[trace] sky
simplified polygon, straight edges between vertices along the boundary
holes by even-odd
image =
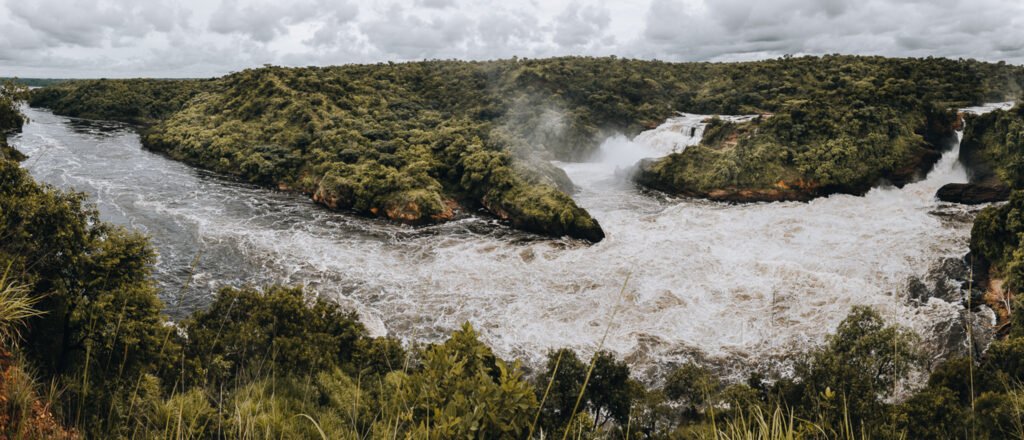
[[[209,77],[267,64],[297,66],[433,59],[485,59],[574,55],[615,56],[672,61],[740,61],[792,55],[833,53],[896,56],[969,58],[1024,64],[1024,0],[480,0],[0,0],[0,76],[46,77]]]

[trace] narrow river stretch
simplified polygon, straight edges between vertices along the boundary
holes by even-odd
[[[967,249],[971,222],[977,209],[935,201],[934,192],[945,183],[967,181],[956,159],[958,147],[947,153],[925,179],[902,188],[876,188],[863,197],[837,195],[804,203],[769,203],[733,205],[669,197],[639,190],[616,171],[640,158],[666,154],[699,140],[702,116],[685,115],[631,141],[620,137],[607,140],[593,163],[560,163],[581,190],[573,196],[599,220],[609,237],[597,244],[543,238],[509,229],[488,218],[472,218],[437,226],[414,228],[324,210],[300,195],[277,192],[227,180],[141,149],[138,134],[123,124],[68,119],[37,109],[25,109],[31,121],[11,144],[31,157],[24,164],[37,179],[59,187],[84,191],[93,197],[103,219],[148,233],[160,257],[154,271],[170,316],[180,317],[208,302],[218,285],[299,283],[357,310],[371,331],[417,341],[438,341],[465,321],[472,322],[499,355],[537,362],[548,348],[569,346],[588,354],[598,346],[606,328],[611,328],[604,347],[626,358],[639,372],[699,355],[739,373],[757,366],[775,365],[789,354],[823,340],[854,305],[874,305],[888,321],[911,327],[925,338],[935,355],[964,348],[963,316],[958,283],[948,278]],[[924,290],[940,297],[920,297]]]

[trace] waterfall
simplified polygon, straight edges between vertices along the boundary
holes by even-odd
[[[605,326],[612,325],[604,348],[628,359],[635,371],[686,360],[695,352],[736,366],[738,373],[760,366],[770,367],[822,340],[855,305],[875,306],[889,321],[906,325],[923,336],[929,346],[938,345],[961,320],[961,305],[933,298],[919,305],[906,300],[907,279],[926,276],[938,263],[960,258],[967,247],[974,208],[936,202],[933,187],[959,179],[955,151],[947,152],[926,179],[902,188],[876,188],[865,196],[835,195],[805,203],[791,202],[736,205],[667,197],[643,191],[615,171],[644,158],[671,154],[699,142],[709,116],[682,114],[631,140],[621,136],[608,139],[592,162],[559,164],[582,190],[573,197],[599,220],[609,236],[595,245],[546,238],[506,228],[485,217],[472,217],[440,225],[414,228],[322,209],[300,195],[272,191],[221,178],[141,149],[137,133],[119,124],[95,124],[29,108],[30,122],[11,144],[32,157],[24,164],[39,181],[88,193],[105,219],[149,234],[160,257],[154,271],[170,313],[179,317],[207,302],[215,288],[227,284],[300,283],[357,311],[374,333],[427,342],[442,340],[464,322],[472,322],[499,356],[540,364],[547,348],[570,347],[587,354],[599,345]],[[619,293],[627,276],[630,280],[624,295]]]

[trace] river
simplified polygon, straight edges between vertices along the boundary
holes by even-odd
[[[104,219],[149,234],[160,258],[154,270],[168,314],[177,319],[209,302],[217,286],[282,282],[307,285],[313,291],[357,310],[371,331],[413,341],[438,341],[464,322],[471,321],[500,356],[521,358],[531,365],[540,360],[546,349],[567,346],[589,353],[598,347],[607,328],[604,348],[619,354],[641,371],[699,356],[741,372],[760,366],[784,364],[791,354],[823,340],[855,304],[875,306],[889,322],[904,324],[921,334],[937,357],[962,345],[963,308],[954,298],[911,300],[908,285],[912,279],[956,291],[960,284],[946,279],[941,269],[966,254],[971,222],[977,209],[937,202],[933,194],[944,183],[967,181],[956,159],[958,147],[946,153],[925,179],[902,188],[880,187],[863,196],[835,195],[805,203],[791,202],[736,205],[670,197],[636,188],[618,170],[641,157],[662,155],[679,148],[677,137],[699,136],[700,118],[680,119],[631,140],[621,137],[610,138],[592,163],[560,163],[580,189],[573,197],[600,221],[608,237],[595,245],[567,239],[550,239],[512,230],[487,217],[474,217],[440,225],[417,228],[325,210],[300,195],[273,191],[219,177],[141,149],[138,133],[126,125],[61,117],[40,109],[25,109],[31,121],[10,143],[31,157],[23,164],[40,181],[89,193]]]

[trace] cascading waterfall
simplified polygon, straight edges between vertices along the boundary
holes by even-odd
[[[631,140],[616,136],[604,143],[595,162],[560,164],[581,189],[574,197],[600,221],[609,237],[595,245],[539,237],[505,228],[486,218],[471,218],[436,226],[413,228],[323,210],[302,197],[228,181],[140,149],[138,135],[121,125],[72,120],[29,108],[31,123],[11,142],[32,157],[24,165],[41,181],[90,193],[105,219],[149,233],[161,257],[155,271],[170,312],[178,317],[208,301],[213,288],[223,284],[301,283],[358,310],[370,329],[410,340],[437,341],[464,322],[472,322],[500,355],[538,363],[547,349],[568,346],[586,353],[596,349],[606,326],[612,326],[605,348],[627,358],[638,370],[703,355],[743,370],[774,361],[822,340],[855,304],[875,306],[889,321],[909,326],[928,338],[930,346],[947,347],[961,320],[962,306],[935,297],[908,301],[907,280],[928,278],[944,262],[956,260],[966,251],[974,208],[939,203],[932,195],[942,184],[966,180],[955,150],[946,153],[926,179],[902,188],[876,188],[863,197],[836,195],[807,202],[732,205],[646,193],[615,172],[642,158],[662,156],[699,142],[707,116],[685,114]]]

